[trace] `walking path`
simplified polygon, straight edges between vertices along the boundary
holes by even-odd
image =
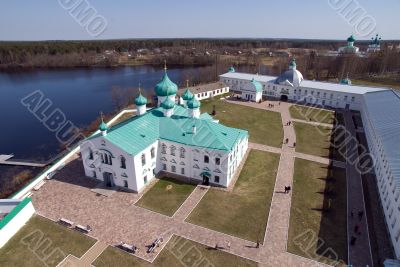
[[[61,267],[87,267],[92,266],[92,264],[108,246],[105,242],[98,241],[80,258],[78,258],[70,254],[60,263],[56,266]]]
[[[329,128],[333,128],[333,125],[331,124],[318,122],[312,121],[303,120],[299,119],[291,119],[291,121],[296,122],[304,123],[316,126],[321,126]]]
[[[357,155],[356,162],[346,162],[347,182],[347,200],[348,205],[347,210],[348,218],[347,222],[348,240],[348,246],[349,254],[348,252],[349,264],[356,266],[373,266],[373,263],[369,238],[369,234],[364,200],[362,178],[359,172],[356,168],[358,161],[358,143],[356,139],[356,130],[352,118],[351,112],[345,112],[344,116],[346,128],[353,138],[348,138],[346,159],[354,160],[354,156],[349,155]],[[352,237],[356,238],[355,245],[350,245]],[[358,233],[355,233],[355,227],[358,226]],[[361,216],[358,215],[359,212],[363,212]]]
[[[184,221],[189,215],[191,212],[197,205],[208,191],[209,188],[202,186],[197,186],[194,190],[181,206],[175,213],[173,216],[175,219]]]

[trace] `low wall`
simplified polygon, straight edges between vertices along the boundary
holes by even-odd
[[[32,216],[36,212],[33,206],[30,197],[23,200],[10,211],[0,222],[0,248],[4,246],[26,223]]]

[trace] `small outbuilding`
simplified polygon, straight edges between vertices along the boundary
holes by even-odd
[[[253,78],[249,83],[245,84],[242,91],[241,98],[248,101],[252,101],[257,102],[261,101],[262,97],[263,87],[261,83],[257,81]]]

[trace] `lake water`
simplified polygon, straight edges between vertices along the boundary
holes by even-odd
[[[145,90],[153,90],[154,85],[160,80],[163,74],[163,69],[150,66],[139,66],[135,67],[105,68],[58,70],[41,70],[29,72],[11,73],[0,73],[0,121],[1,125],[0,154],[14,154],[17,159],[47,159],[57,154],[60,146],[53,132],[49,131],[26,107],[21,104],[22,99],[36,90],[40,90],[52,103],[51,110],[58,108],[65,114],[66,118],[79,127],[85,126],[98,117],[100,111],[107,113],[115,110],[114,104],[111,97],[111,87],[116,86],[123,88],[136,88],[140,82]],[[167,70],[169,77],[178,84],[182,84],[184,70],[194,74],[202,68],[172,69]]]

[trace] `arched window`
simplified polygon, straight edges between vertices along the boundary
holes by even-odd
[[[93,153],[92,149],[89,149],[89,159],[92,160],[93,160]]]
[[[164,144],[162,144],[161,147],[161,152],[162,154],[166,154],[166,152],[167,146]]]
[[[155,149],[153,146],[151,149],[151,158],[154,158],[155,156]]]
[[[141,158],[142,164],[143,167],[146,163],[146,159],[145,154],[142,154]]]
[[[180,148],[180,158],[185,158],[185,150],[182,146],[182,148]]]
[[[176,147],[175,146],[171,146],[170,149],[170,154],[174,156],[175,156]]]
[[[206,154],[204,157],[204,163],[209,163],[209,158]]]
[[[121,168],[126,169],[126,161],[125,157],[122,156],[121,159]]]

